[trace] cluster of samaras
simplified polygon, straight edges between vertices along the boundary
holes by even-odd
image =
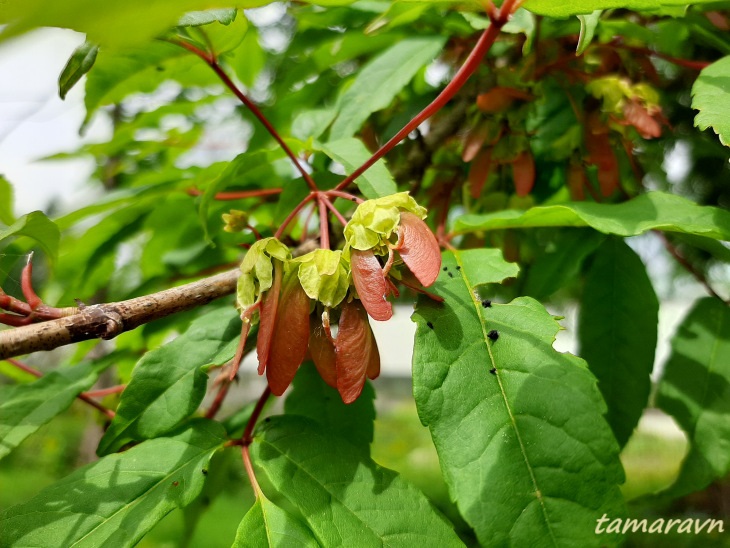
[[[380,373],[380,356],[367,316],[380,321],[388,320],[392,315],[392,305],[386,298],[391,294],[398,295],[393,279],[410,286],[429,286],[437,279],[441,264],[439,245],[425,222],[426,210],[405,192],[361,203],[344,229],[345,243],[343,250],[320,249],[293,259],[289,248],[275,238],[263,238],[253,244],[242,261],[237,294],[237,303],[244,322],[259,321],[257,348],[260,375],[265,371],[272,394],[281,395],[291,383],[298,368],[309,354],[324,381],[338,390],[345,404],[355,401],[362,391],[366,378],[375,379]],[[336,320],[338,328],[334,337],[331,327]]]

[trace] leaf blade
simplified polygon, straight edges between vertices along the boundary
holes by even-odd
[[[240,524],[233,544],[233,548],[287,547],[316,547],[320,546],[310,530],[290,514],[270,501],[260,494],[253,506],[246,514]]]
[[[595,380],[579,358],[555,352],[551,345],[559,326],[540,304],[528,297],[517,298],[510,304],[485,307],[474,293],[473,271],[459,260],[460,253],[443,255],[445,269],[431,290],[446,299],[441,305],[420,298],[413,317],[417,324],[414,354],[414,393],[421,421],[429,427],[451,495],[483,545],[513,544],[568,545],[587,542],[584,531],[593,527],[597,514],[623,515],[623,504],[617,484],[624,480],[616,443],[601,413],[605,407],[596,388]],[[617,538],[592,539],[594,544],[615,543]]]
[[[351,173],[370,158],[371,154],[360,140],[353,138],[347,138],[331,142],[318,146],[320,150],[333,160],[342,164],[347,174]],[[397,186],[384,161],[381,159],[355,181],[362,194],[368,199],[372,199],[389,195],[397,192]]]
[[[61,99],[65,99],[66,95],[73,87],[93,66],[96,60],[97,54],[99,49],[98,46],[87,41],[75,49],[59,76],[59,95]]]
[[[0,241],[13,236],[26,236],[36,241],[53,262],[56,260],[58,255],[58,249],[60,238],[60,232],[57,225],[48,218],[45,214],[40,211],[34,211],[21,217],[11,225],[5,229],[0,229]]]

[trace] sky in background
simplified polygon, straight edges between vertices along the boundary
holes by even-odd
[[[45,210],[54,199],[60,199],[62,207],[66,210],[93,200],[92,190],[84,184],[94,167],[90,158],[58,161],[37,161],[42,157],[61,152],[74,150],[83,142],[78,130],[84,117],[83,96],[83,82],[78,83],[62,102],[58,94],[58,76],[74,49],[83,42],[83,35],[72,31],[59,29],[41,29],[0,45],[0,171],[15,187],[15,213],[19,215],[38,209]],[[109,134],[110,128],[100,116],[89,127],[84,140],[102,140]]]

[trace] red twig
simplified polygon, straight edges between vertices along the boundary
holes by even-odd
[[[26,266],[23,268],[21,276],[21,288],[26,301],[32,311],[42,305],[42,301],[35,292],[32,285],[32,263],[33,253],[31,252],[28,256]]]
[[[118,385],[107,388],[84,392],[87,397],[104,397],[108,395],[120,393],[126,389],[126,385]]]
[[[322,249],[330,249],[329,228],[326,202],[328,201],[325,197],[320,195],[318,198],[320,222],[320,245]]]
[[[316,191],[317,187],[315,182],[303,166],[299,159],[293,152],[262,112],[235,84],[221,67],[218,63],[213,53],[204,51],[194,45],[184,41],[173,41],[173,43],[184,48],[204,60],[217,75],[226,86],[254,115],[281,147],[293,163],[304,179],[311,190]]]
[[[80,393],[75,397],[98,410],[112,420],[115,416],[115,412],[107,408],[95,401],[86,393]],[[9,358],[6,361],[17,368],[22,370],[38,378],[43,376],[41,372],[17,360]]]
[[[279,194],[284,190],[281,188],[272,188],[270,189],[262,189],[243,191],[222,192],[215,194],[214,199],[221,201],[227,201],[258,197],[262,197]],[[205,193],[199,189],[189,188],[186,191],[189,196],[199,196]]]
[[[271,395],[269,387],[267,386],[256,404],[248,421],[241,440],[242,450],[242,457],[246,471],[257,498],[262,492],[256,478],[250,456],[249,447],[253,440],[253,431],[264,407]]]
[[[338,197],[352,201],[359,204],[364,202],[364,200],[352,194],[345,192],[333,189],[333,190],[323,192],[329,197]]]
[[[317,192],[312,192],[299,203],[290,213],[277,230],[275,234],[275,238],[280,238],[284,232],[287,227],[306,204],[311,200],[317,196]]]
[[[645,47],[631,46],[615,42],[611,45],[616,48],[652,56],[658,57],[671,63],[680,66],[694,70],[700,71],[713,63],[710,61],[699,61],[683,59],[664,54]]]
[[[330,200],[325,197],[321,197],[321,201],[323,201],[325,205],[333,214],[339,221],[343,226],[347,226],[347,220],[335,207]]]
[[[437,97],[394,136],[382,146],[364,163],[335,187],[334,190],[342,190],[354,181],[382,157],[389,152],[411,132],[427,119],[440,110],[461,88],[478,67],[498,36],[501,29],[507,22],[510,16],[520,3],[513,0],[505,0],[497,15],[492,19],[492,23],[482,34],[471,52],[462,66],[457,72],[452,80]]]

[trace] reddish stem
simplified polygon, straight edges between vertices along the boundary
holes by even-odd
[[[349,200],[359,204],[364,202],[364,200],[352,194],[345,192],[333,189],[333,190],[323,192],[329,197],[337,197]]]
[[[648,48],[627,45],[618,43],[613,43],[614,48],[622,49],[633,52],[658,57],[676,65],[695,70],[701,71],[712,63],[711,61],[696,61],[678,58],[652,50]]]
[[[497,16],[493,17],[490,25],[482,34],[471,52],[462,66],[451,81],[436,98],[385,144],[381,147],[364,163],[335,187],[334,190],[342,190],[354,181],[382,157],[389,152],[411,132],[427,119],[440,110],[463,86],[468,79],[476,70],[498,36],[502,27],[507,23],[511,14],[519,4],[514,0],[505,0]]]
[[[243,191],[220,192],[215,194],[214,199],[221,201],[226,201],[237,200],[256,197],[262,197],[279,194],[284,190],[281,188],[273,188],[269,189],[263,189]],[[189,188],[186,191],[189,196],[199,196],[205,193],[199,189]]]
[[[258,308],[258,302],[245,311],[243,317],[241,333],[238,345],[233,359],[231,363],[231,370],[228,379],[231,383],[235,378],[237,373],[245,351],[245,344],[250,328],[250,317]]]
[[[42,300],[38,297],[33,288],[32,283],[32,263],[33,253],[30,253],[28,257],[26,265],[23,269],[21,275],[21,289],[28,305],[29,305],[32,311],[42,304]]]
[[[290,213],[277,230],[275,234],[276,239],[281,237],[287,227],[306,204],[311,200],[317,196],[317,192],[312,192],[299,203]]]
[[[228,378],[224,378],[221,383],[221,386],[211,406],[206,413],[205,417],[209,419],[213,419],[219,411],[222,404],[230,388],[231,382]]]
[[[260,110],[235,84],[221,67],[212,52],[205,52],[194,45],[184,41],[174,41],[173,43],[186,49],[206,62],[209,66],[229,89],[254,115],[281,147],[294,164],[296,168],[302,176],[311,190],[316,191],[317,187],[315,182],[303,166],[298,158],[291,150],[277,131]]]
[[[118,385],[112,387],[90,391],[84,392],[87,397],[104,397],[108,395],[120,393],[124,391],[127,385]]]
[[[89,397],[87,393],[79,393],[76,398],[97,409],[111,419],[115,418],[115,412],[103,406]],[[17,368],[22,370],[38,378],[42,377],[42,373],[39,371],[17,360],[8,357],[5,361],[6,361]]]
[[[326,207],[330,210],[343,226],[347,226],[347,220],[335,207],[330,200],[325,197],[320,198],[324,203]]]
[[[322,249],[330,249],[328,218],[326,202],[328,200],[323,196],[319,195],[318,198],[320,222],[320,245]]]
[[[260,486],[256,478],[251,459],[249,449],[249,445],[243,445],[241,448],[243,462],[248,477],[254,491],[254,493],[257,499],[262,495],[262,491]]]
[[[260,397],[248,421],[241,440],[242,446],[249,446],[253,440],[253,431],[266,403],[271,395],[270,387],[267,386]]]

